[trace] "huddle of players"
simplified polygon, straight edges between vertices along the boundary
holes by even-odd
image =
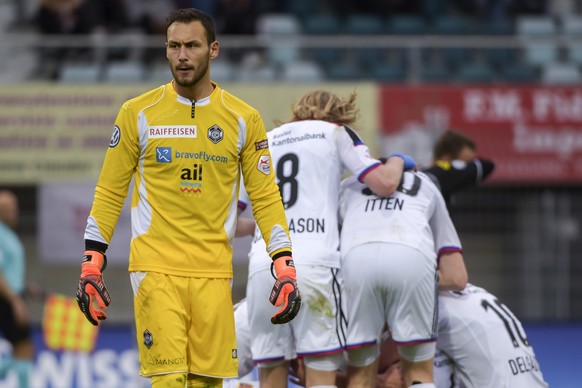
[[[494,170],[492,161],[476,158],[474,143],[461,134],[448,130],[435,145],[434,165],[420,172],[411,157],[400,153],[379,161],[370,156],[368,148],[350,127],[356,118],[355,94],[342,98],[322,90],[307,93],[294,105],[292,120],[268,132],[269,146],[288,221],[294,248],[298,282],[302,297],[302,308],[294,320],[284,325],[270,325],[273,305],[265,303],[264,296],[272,286],[270,262],[261,234],[256,230],[250,253],[246,303],[235,312],[240,369],[252,365],[244,358],[246,344],[259,371],[260,386],[264,388],[286,386],[292,359],[300,359],[299,379],[308,387],[403,387],[546,387],[535,357],[519,322],[511,312],[492,295],[478,287],[468,284],[460,241],[447,209],[452,192],[479,183]],[[243,187],[238,206],[243,210],[248,202]],[[337,372],[345,368],[347,349],[347,377]],[[341,179],[345,171],[351,172],[350,178]],[[242,309],[248,309],[247,322]],[[504,359],[497,365],[494,360],[500,357]],[[493,331],[498,326],[503,332]]]

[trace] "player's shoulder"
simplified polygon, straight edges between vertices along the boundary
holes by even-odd
[[[423,190],[430,192],[436,192],[440,193],[439,187],[435,183],[433,179],[430,174],[423,171],[405,171],[404,174],[404,178],[411,177],[415,177],[421,181],[422,183]]]
[[[220,103],[227,109],[232,111],[240,116],[245,117],[256,115],[260,115],[257,109],[242,99],[227,91],[217,86],[216,87],[216,92]]]
[[[135,97],[128,100],[123,104],[123,108],[127,110],[132,110],[141,111],[142,109],[155,104],[161,100],[167,93],[167,87],[172,84],[166,84],[153,89],[143,93]]]

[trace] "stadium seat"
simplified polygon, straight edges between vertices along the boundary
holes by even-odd
[[[270,61],[276,64],[282,64],[297,60],[300,54],[300,49],[298,43],[295,43],[293,39],[298,37],[302,32],[302,27],[297,17],[291,14],[262,14],[257,21],[257,35],[266,39],[281,37],[289,38],[284,43],[274,41],[267,46],[267,54]]]
[[[541,81],[547,84],[567,84],[578,84],[582,83],[582,75],[579,68],[575,65],[566,63],[556,63],[552,64],[548,64],[542,68]]]
[[[554,37],[557,33],[557,29],[556,24],[550,16],[535,16],[523,15],[516,18],[516,33],[523,42],[525,60],[529,63],[533,65],[539,66],[555,62],[558,57],[558,47],[552,42],[543,42],[538,38]]]
[[[171,81],[173,77],[168,64],[164,62],[160,62],[152,65],[146,70],[144,82],[148,82],[160,85],[165,84]]]
[[[406,15],[395,15],[390,17],[386,23],[387,24],[386,31],[389,33],[396,35],[419,35],[427,33],[426,21],[420,16]]]
[[[105,66],[103,77],[103,81],[107,83],[134,83],[144,81],[145,69],[142,63],[138,62],[111,62]]]
[[[354,64],[350,63],[339,63],[330,67],[327,72],[329,79],[333,81],[352,81],[359,80],[363,79],[365,75],[362,69],[358,66]]]
[[[380,16],[369,14],[353,14],[348,16],[345,21],[343,33],[349,35],[379,35],[385,33],[383,20]]]
[[[565,36],[574,38],[574,37],[578,38],[582,37],[582,16],[566,16],[561,19],[560,27],[559,31]]]
[[[310,35],[335,35],[341,32],[340,22],[338,18],[331,14],[316,14],[305,17],[303,24],[303,33]]]
[[[582,65],[582,42],[570,41],[572,42],[567,43],[566,45],[567,57],[569,61],[573,64],[580,66]]]
[[[101,77],[101,67],[94,63],[66,63],[61,66],[58,75],[58,81],[65,83],[95,83],[99,81]]]
[[[508,35],[512,35],[515,33],[514,28],[514,24],[510,21],[498,20],[493,21],[481,22],[476,22],[472,24],[470,28],[473,34],[478,35],[490,35],[497,36]]]
[[[223,58],[219,58],[212,62],[210,69],[211,79],[216,82],[225,82],[232,81],[234,77],[235,70],[233,64],[229,61]]]
[[[354,50],[354,53],[360,63],[365,64],[373,64],[382,60],[383,55],[386,50],[387,49],[375,47],[362,47]]]
[[[500,79],[505,82],[510,83],[522,84],[537,83],[539,80],[539,72],[536,67],[529,65],[521,63],[509,63],[499,68]]]
[[[510,48],[489,48],[485,50],[485,58],[493,68],[497,69],[513,63],[517,60],[517,50]]]
[[[533,65],[540,66],[556,62],[558,59],[559,51],[555,44],[551,43],[531,43],[529,42],[524,44],[524,57],[527,62]]]
[[[401,66],[393,64],[383,63],[378,63],[373,67],[371,72],[374,80],[378,82],[399,83],[406,81],[407,74],[405,68]]]
[[[451,71],[445,66],[425,65],[421,70],[420,78],[422,82],[429,83],[442,83],[447,82],[451,80]]]
[[[312,59],[321,65],[326,68],[342,60],[343,53],[341,48],[331,47],[317,47],[319,48],[310,49],[308,52],[308,58]]]
[[[495,75],[491,68],[485,63],[472,63],[460,66],[456,72],[456,80],[460,82],[467,83],[489,83],[493,81],[495,77]]]
[[[321,82],[325,78],[323,69],[316,63],[311,61],[298,61],[287,64],[283,69],[282,74],[282,80],[286,82],[295,83],[314,83]]]
[[[472,59],[472,52],[470,49],[463,47],[447,47],[442,49],[444,59],[449,67],[456,68],[465,64]]]
[[[439,17],[434,20],[430,29],[431,33],[438,35],[465,35],[471,32],[468,21],[464,18],[459,16],[451,15],[444,15],[446,16]]]
[[[530,37],[551,36],[557,34],[557,28],[553,19],[548,16],[531,16],[523,15],[516,18],[516,34],[525,37]]]
[[[311,15],[318,13],[318,5],[316,1],[310,0],[294,0],[287,3],[285,7],[285,11],[293,14],[301,19],[303,19]]]
[[[256,68],[245,68],[239,69],[235,72],[233,81],[241,82],[246,83],[255,83],[272,82],[276,81],[277,76],[277,72],[273,66],[266,65]]]

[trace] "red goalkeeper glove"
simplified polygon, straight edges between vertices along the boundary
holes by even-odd
[[[76,298],[79,307],[89,321],[93,325],[97,326],[101,320],[105,320],[107,316],[104,311],[93,306],[93,300],[96,299],[99,308],[104,309],[110,304],[111,300],[110,296],[105,286],[102,276],[102,272],[106,266],[106,256],[100,252],[91,250],[84,251],[81,276],[77,287]]]
[[[272,324],[283,324],[292,320],[299,312],[301,304],[301,297],[296,284],[296,271],[293,260],[290,256],[284,256],[276,259],[273,263],[277,277],[269,298],[270,301],[275,307],[282,306],[271,318]]]

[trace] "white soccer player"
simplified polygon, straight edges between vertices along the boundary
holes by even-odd
[[[430,178],[420,172],[404,172],[402,183],[397,192],[387,197],[377,196],[367,187],[352,176],[342,182],[342,200],[343,222],[341,237],[342,265],[349,322],[347,338],[349,387],[374,387],[378,367],[379,339],[385,324],[389,326],[401,357],[402,370],[406,385],[418,388],[433,387],[433,359],[435,351],[437,309],[436,302],[438,281],[437,260],[452,262],[463,270],[444,287],[462,290],[467,280],[459,237],[449,216],[443,197]]]
[[[406,155],[391,158],[384,164],[370,156],[368,148],[349,126],[355,121],[358,110],[354,104],[355,93],[344,99],[322,89],[306,93],[295,105],[291,121],[268,132],[268,140],[256,147],[269,147],[273,159],[272,164],[282,196],[296,257],[301,258],[296,264],[303,306],[299,315],[289,325],[271,325],[270,318],[274,314],[273,306],[260,296],[272,282],[271,267],[268,257],[261,250],[266,248],[260,234],[256,234],[249,255],[249,276],[247,287],[251,333],[251,345],[254,362],[258,365],[262,388],[287,386],[289,363],[285,357],[294,338],[297,356],[304,358],[306,369],[306,383],[308,387],[335,386],[336,370],[340,367],[345,343],[346,322],[342,310],[338,220],[337,216],[341,175],[347,170],[380,194],[388,195],[394,192],[400,180]]]
[[[437,387],[518,388],[538,388],[549,387],[544,379],[532,347],[520,322],[512,312],[493,295],[482,288],[470,284],[461,292],[439,292],[439,313],[437,351],[434,362],[434,374]]]

